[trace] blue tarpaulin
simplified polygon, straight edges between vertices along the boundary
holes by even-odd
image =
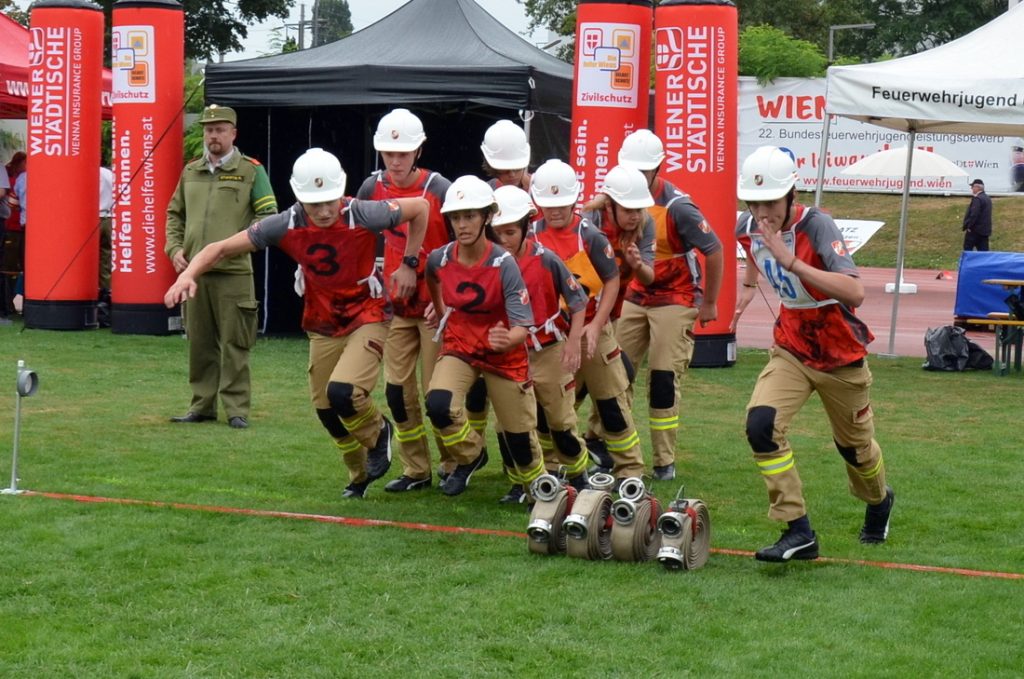
[[[1000,286],[982,283],[985,279],[1007,279],[1024,280],[1024,253],[998,252],[994,251],[986,252],[967,251],[963,253],[960,261],[954,310],[954,316],[960,318],[983,318],[990,312],[1008,312],[1006,298],[1011,292]]]

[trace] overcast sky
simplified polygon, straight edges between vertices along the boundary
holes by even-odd
[[[547,32],[543,30],[533,37],[526,35],[528,22],[523,6],[514,0],[475,0],[478,4],[493,16],[522,37],[531,41],[540,42],[546,38]],[[359,30],[381,19],[405,4],[409,0],[348,0],[354,30]],[[245,52],[241,54],[232,53],[224,56],[226,61],[256,57],[269,52],[268,44],[273,35],[271,31],[276,27],[280,27],[284,22],[278,18],[270,21],[250,27],[248,32],[249,36],[245,43]],[[297,24],[300,13],[300,5],[305,3],[307,19],[311,18],[313,0],[296,0],[287,24]],[[297,36],[296,29],[289,29],[288,35]],[[305,39],[309,40],[308,31]]]

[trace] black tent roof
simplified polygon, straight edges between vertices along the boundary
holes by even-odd
[[[321,47],[280,55],[206,66],[206,100],[232,106],[330,106],[364,104],[405,105],[456,101],[570,116],[573,68],[517,36],[472,0],[412,0],[379,21],[345,38]]]

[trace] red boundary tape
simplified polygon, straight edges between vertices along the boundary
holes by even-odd
[[[339,516],[250,509],[219,506],[81,495],[50,492],[24,491],[24,496],[29,496],[88,503],[142,506],[270,518],[280,518],[328,523],[357,527],[390,527],[421,531],[505,537],[526,538],[526,533],[502,530],[471,528],[386,520],[343,517]],[[1018,573],[876,561],[822,557],[815,561],[820,562],[952,575],[1019,580],[1024,580],[1024,573]],[[711,548],[712,554],[752,557],[754,553],[750,551],[718,548]]]

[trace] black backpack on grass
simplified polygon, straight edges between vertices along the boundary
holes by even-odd
[[[948,325],[937,328],[929,328],[925,334],[924,341],[927,358],[922,367],[926,370],[943,371],[988,370],[992,368],[993,358],[978,344],[967,338],[963,328]]]

